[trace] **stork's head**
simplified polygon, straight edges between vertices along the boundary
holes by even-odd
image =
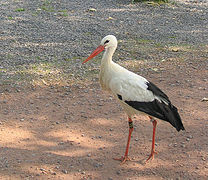
[[[84,61],[81,63],[83,64],[85,63],[100,53],[106,49],[106,50],[111,48],[115,49],[117,46],[117,40],[115,36],[111,35],[108,35],[104,37],[101,41],[100,46],[98,46],[88,58]]]
[[[105,36],[101,41],[101,44],[100,45],[105,47],[105,49],[112,47],[116,48],[117,46],[117,40],[115,36],[113,35],[109,35]]]

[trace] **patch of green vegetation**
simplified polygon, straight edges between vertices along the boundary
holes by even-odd
[[[34,12],[33,11],[32,16],[38,16],[39,12]]]
[[[64,10],[60,10],[57,12],[67,13],[67,10],[65,9]]]
[[[71,62],[75,60],[80,59],[80,57],[75,57],[77,56],[70,58],[65,58],[62,60],[69,62]]]
[[[14,12],[21,12],[26,10],[23,8],[18,8],[14,10],[16,11]]]
[[[161,43],[154,43],[154,46],[157,48],[161,48],[159,49],[164,48],[164,45]]]
[[[146,39],[136,39],[137,43],[141,44],[145,44],[153,42],[152,40]]]
[[[174,39],[178,37],[175,36],[169,36],[168,38]]]
[[[73,60],[69,58],[64,58],[64,62],[65,61],[69,62]]]
[[[40,56],[36,56],[37,61],[38,60],[41,60],[41,57]]]
[[[68,11],[66,9],[58,10],[53,7],[51,3],[51,1],[47,0],[45,0],[41,5],[39,8],[37,8],[36,12],[35,12],[31,15],[36,16],[42,11],[49,12],[54,12],[54,15],[57,15],[67,17],[68,15]]]
[[[172,1],[168,3],[172,5],[174,6],[178,4],[177,3],[176,1]]]
[[[19,85],[17,86],[27,87],[31,85],[36,85],[40,86],[45,85],[47,86],[52,85],[66,85],[73,84],[73,82],[77,82],[86,81],[88,78],[95,77],[95,74],[98,74],[98,67],[97,69],[94,63],[89,63],[84,66],[81,66],[81,62],[83,61],[74,62],[73,60],[79,60],[80,58],[81,57],[77,57],[69,58],[61,60],[54,57],[54,59],[53,60],[49,62],[44,60],[44,57],[41,57],[37,56],[38,61],[36,61],[36,63],[24,65],[16,66],[13,68],[4,69],[0,69],[0,74],[1,84],[8,85],[13,84],[14,86]],[[78,64],[74,66],[74,63]],[[79,62],[80,66],[78,66]],[[84,67],[87,66],[87,68]]]
[[[43,5],[42,7],[41,5],[41,9],[48,12],[54,12],[55,11],[53,7],[49,6],[47,6]]]
[[[85,36],[92,36],[94,34],[91,32],[86,32],[85,34],[84,32]]]
[[[74,83],[84,83],[89,82],[93,79],[98,77],[100,66],[101,55],[94,58],[90,61],[82,65],[81,63],[85,60],[86,57],[76,57],[68,58],[69,56],[66,52],[61,60],[55,57],[49,61],[46,61],[44,56],[35,56],[35,63],[24,65],[17,66],[9,68],[0,68],[0,85],[10,86],[12,85],[20,87],[27,87],[31,85],[45,86],[56,85],[60,86],[63,85],[70,85]],[[166,61],[175,61],[173,62],[185,61],[194,55],[200,54],[200,58],[206,60],[207,58],[207,44],[195,46],[188,44],[176,44],[174,45],[169,42],[157,42],[153,40],[143,39],[139,39],[135,38],[121,41],[118,49],[113,57],[114,61],[119,61],[118,63],[130,70],[137,72],[142,67],[151,66],[152,70],[159,73],[161,69],[155,69],[150,63],[155,62],[162,63]],[[120,48],[126,51],[119,51]],[[166,56],[169,54],[171,56]],[[14,58],[14,55],[11,57]],[[7,55],[12,56],[10,54]]]
[[[41,8],[43,10],[49,12],[55,12],[54,8],[51,6],[51,2],[47,0],[45,0],[42,5]]]
[[[151,4],[151,2],[160,4],[163,3],[167,3],[170,1],[168,0],[133,0],[131,1],[135,3],[138,2],[150,2]]]
[[[64,12],[65,13],[60,13],[61,16],[67,17],[68,15],[68,14]]]
[[[7,58],[10,59],[12,59],[13,55],[12,57],[12,54],[7,54]]]
[[[9,16],[8,18],[9,20],[13,20],[15,19],[11,16]]]
[[[68,13],[66,9],[62,10],[57,11],[60,13],[58,14],[65,17],[68,16]]]
[[[43,5],[47,6],[51,4],[52,3],[48,0],[45,0],[43,3]]]

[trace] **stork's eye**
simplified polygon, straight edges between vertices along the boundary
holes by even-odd
[[[105,44],[109,42],[109,40],[107,40],[103,43]]]

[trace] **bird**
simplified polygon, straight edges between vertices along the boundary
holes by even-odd
[[[158,153],[155,150],[155,134],[156,130],[157,120],[158,119],[168,122],[178,131],[185,130],[180,116],[177,108],[172,104],[167,95],[154,84],[145,78],[126,69],[113,61],[112,60],[113,55],[117,47],[118,42],[116,37],[113,35],[106,35],[101,41],[100,45],[93,51],[89,57],[82,62],[82,65],[96,56],[100,53],[104,51],[101,62],[99,77],[100,84],[103,90],[110,92],[120,103],[126,113],[128,117],[129,130],[127,143],[125,152],[124,156],[118,158],[114,158],[115,160],[119,160],[122,164],[129,160],[129,149],[131,137],[134,128],[133,125],[132,117],[137,114],[141,114],[149,116],[151,123],[152,121],[153,126],[152,143],[151,152],[149,156],[145,162],[149,161],[150,159],[154,159],[154,155]]]

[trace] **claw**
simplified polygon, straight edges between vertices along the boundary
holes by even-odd
[[[145,162],[149,161],[151,158],[153,161],[154,157],[154,154],[158,154],[157,153],[156,151],[152,151],[148,158]]]
[[[127,156],[123,156],[120,158],[112,158],[115,160],[121,161],[121,164],[123,164],[127,161],[128,161],[132,160]]]

